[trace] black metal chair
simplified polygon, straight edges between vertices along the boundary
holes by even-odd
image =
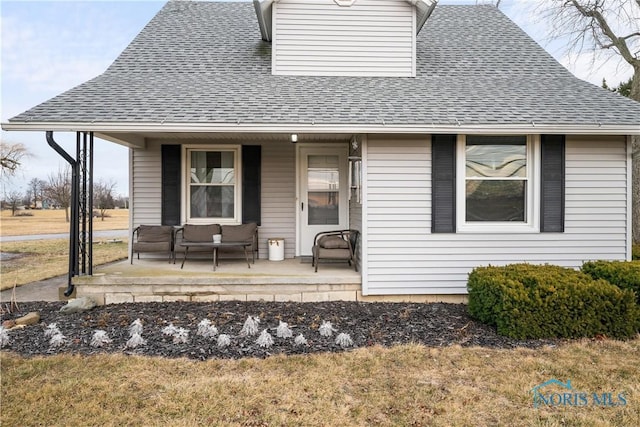
[[[352,263],[357,273],[358,269],[357,262],[355,256],[359,235],[359,230],[347,229],[349,230],[342,230],[323,232],[317,234],[314,239],[314,244],[312,250],[312,266],[315,267],[315,272],[318,272],[318,265],[321,260],[342,261],[346,261],[351,267]]]

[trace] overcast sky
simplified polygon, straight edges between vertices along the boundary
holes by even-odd
[[[1,121],[5,122],[10,118],[79,84],[102,73],[166,2],[160,1],[58,1],[0,0],[1,52]],[[601,58],[594,63],[591,55],[568,59],[562,42],[549,43],[546,39],[547,31],[546,23],[535,19],[532,11],[539,2],[535,0],[501,0],[500,9],[574,74],[599,86],[605,77],[611,87],[631,78],[632,68],[623,62]],[[49,175],[65,165],[57,153],[47,145],[43,132],[2,132],[2,142],[23,143],[33,155],[25,161],[19,174],[1,190],[26,190],[26,182],[35,177],[46,180]],[[96,138],[94,153],[94,178],[116,182],[116,194],[128,195],[128,149]],[[75,158],[75,133],[55,133],[54,138]],[[440,4],[475,4],[477,0],[455,1],[440,0]]]

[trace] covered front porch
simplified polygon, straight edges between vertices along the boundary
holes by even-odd
[[[73,279],[77,297],[89,296],[100,304],[132,302],[194,301],[251,300],[308,302],[338,300],[352,301],[368,299],[361,294],[361,275],[345,263],[322,263],[316,274],[307,258],[294,258],[277,261],[257,259],[250,269],[243,259],[222,259],[214,273],[211,258],[189,258],[181,270],[181,258],[177,259],[175,264],[156,258],[143,258],[130,264],[128,260],[108,265],[95,267],[92,276],[78,276]]]

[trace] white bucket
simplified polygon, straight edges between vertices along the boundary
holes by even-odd
[[[268,257],[269,261],[280,261],[284,260],[284,238],[269,238],[268,241]]]

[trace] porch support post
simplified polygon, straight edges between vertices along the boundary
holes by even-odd
[[[77,158],[79,173],[78,179],[79,193],[78,203],[80,235],[79,233],[80,273],[83,275],[87,274],[92,276],[92,257],[93,235],[93,132],[77,132]]]
[[[75,288],[72,282],[72,278],[77,274],[78,256],[78,252],[77,248],[78,242],[77,202],[77,161],[70,156],[53,138],[53,131],[46,131],[46,138],[47,142],[71,167],[72,172],[71,183],[71,197],[70,210],[71,208],[70,223],[69,250],[68,281],[68,287],[64,294],[66,296],[70,296]]]
[[[67,298],[73,293],[74,287],[71,279],[81,273],[92,275],[93,217],[93,132],[76,132],[76,159],[72,158],[53,138],[53,131],[46,131],[47,142],[62,158],[70,164],[72,172],[71,185],[69,253],[68,286],[64,294]]]

